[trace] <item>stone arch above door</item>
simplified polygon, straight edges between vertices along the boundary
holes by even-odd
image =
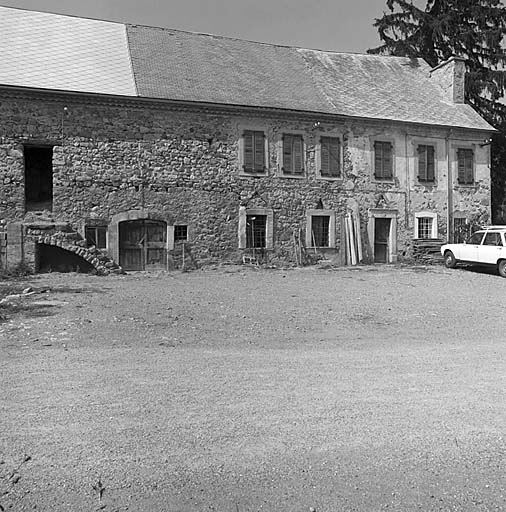
[[[166,227],[173,224],[171,217],[158,212],[144,209],[138,209],[134,210],[129,210],[113,216],[109,225],[109,249],[111,257],[116,261],[120,261],[120,223],[130,222],[135,223],[135,221],[152,221],[161,223],[165,223]],[[165,241],[167,241],[167,237],[165,237]],[[167,246],[165,248],[167,251]]]

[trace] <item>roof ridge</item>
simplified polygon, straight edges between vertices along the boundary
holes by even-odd
[[[375,55],[359,52],[341,52],[334,50],[318,48],[311,48],[297,45],[276,43],[269,42],[224,35],[205,32],[179,29],[168,27],[149,25],[149,24],[125,22],[96,18],[85,16],[70,14],[47,11],[43,11],[35,9],[6,6],[0,4],[0,7],[7,9],[13,9],[21,11],[73,18],[106,23],[112,23],[134,28],[139,27],[155,30],[180,33],[198,36],[210,37],[214,38],[255,44],[267,46],[297,50],[303,50],[323,52],[339,55],[351,55],[375,58],[407,58],[387,55]]]
[[[41,14],[46,14],[55,16],[59,16],[78,19],[108,23],[122,25],[124,26],[128,23],[119,21],[94,18],[87,16],[54,12],[50,11],[41,11],[41,10],[22,7],[6,6],[0,3],[0,8],[36,13]]]

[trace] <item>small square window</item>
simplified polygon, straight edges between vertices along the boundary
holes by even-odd
[[[174,241],[176,242],[187,241],[188,239],[188,229],[187,225],[174,225]]]
[[[88,246],[94,246],[100,249],[106,249],[106,241],[107,227],[103,226],[85,226],[85,235],[86,241]]]

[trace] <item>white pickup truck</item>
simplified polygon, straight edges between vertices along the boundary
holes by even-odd
[[[488,265],[495,266],[502,277],[506,277],[506,226],[489,226],[474,233],[467,242],[455,244],[446,244],[441,247],[441,253],[444,258],[444,263],[447,268],[454,268],[460,262],[479,265]]]

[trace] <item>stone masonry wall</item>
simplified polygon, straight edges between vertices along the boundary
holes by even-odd
[[[194,109],[178,110],[161,103],[129,102],[122,104],[75,96],[0,94],[0,220],[7,222],[24,221],[24,144],[54,144],[53,171],[54,197],[51,218],[81,228],[86,218],[101,218],[108,221],[121,212],[142,209],[155,212],[172,224],[188,224],[194,254],[200,262],[240,259],[242,251],[238,249],[238,207],[271,208],[274,212],[274,247],[270,260],[293,261],[293,230],[305,229],[306,210],[321,207],[335,211],[338,218],[356,203],[359,207],[363,240],[367,256],[372,256],[367,237],[368,211],[372,208],[397,209],[398,248],[401,257],[409,255],[415,212],[428,210],[438,213],[439,235],[446,238],[447,188],[447,147],[452,167],[455,209],[483,219],[489,216],[490,187],[488,147],[479,146],[485,135],[478,133],[453,131],[449,141],[447,131],[439,128],[406,126],[400,124],[330,119],[322,116]],[[269,161],[266,175],[245,177],[240,168],[240,141],[243,130],[252,127],[265,131],[268,142]],[[336,134],[342,139],[344,172],[342,179],[321,179],[316,170],[316,146],[319,135]],[[283,177],[280,172],[281,135],[295,132],[304,135],[306,174],[301,178]],[[388,183],[376,182],[373,176],[373,144],[376,139],[392,141],[395,153],[394,180]],[[416,143],[436,144],[437,171],[435,183],[428,187],[419,183],[416,177]],[[476,184],[460,188],[456,182],[455,151],[461,144],[474,148],[476,157]],[[337,250],[327,251],[326,257],[337,258],[340,223],[336,222]]]

